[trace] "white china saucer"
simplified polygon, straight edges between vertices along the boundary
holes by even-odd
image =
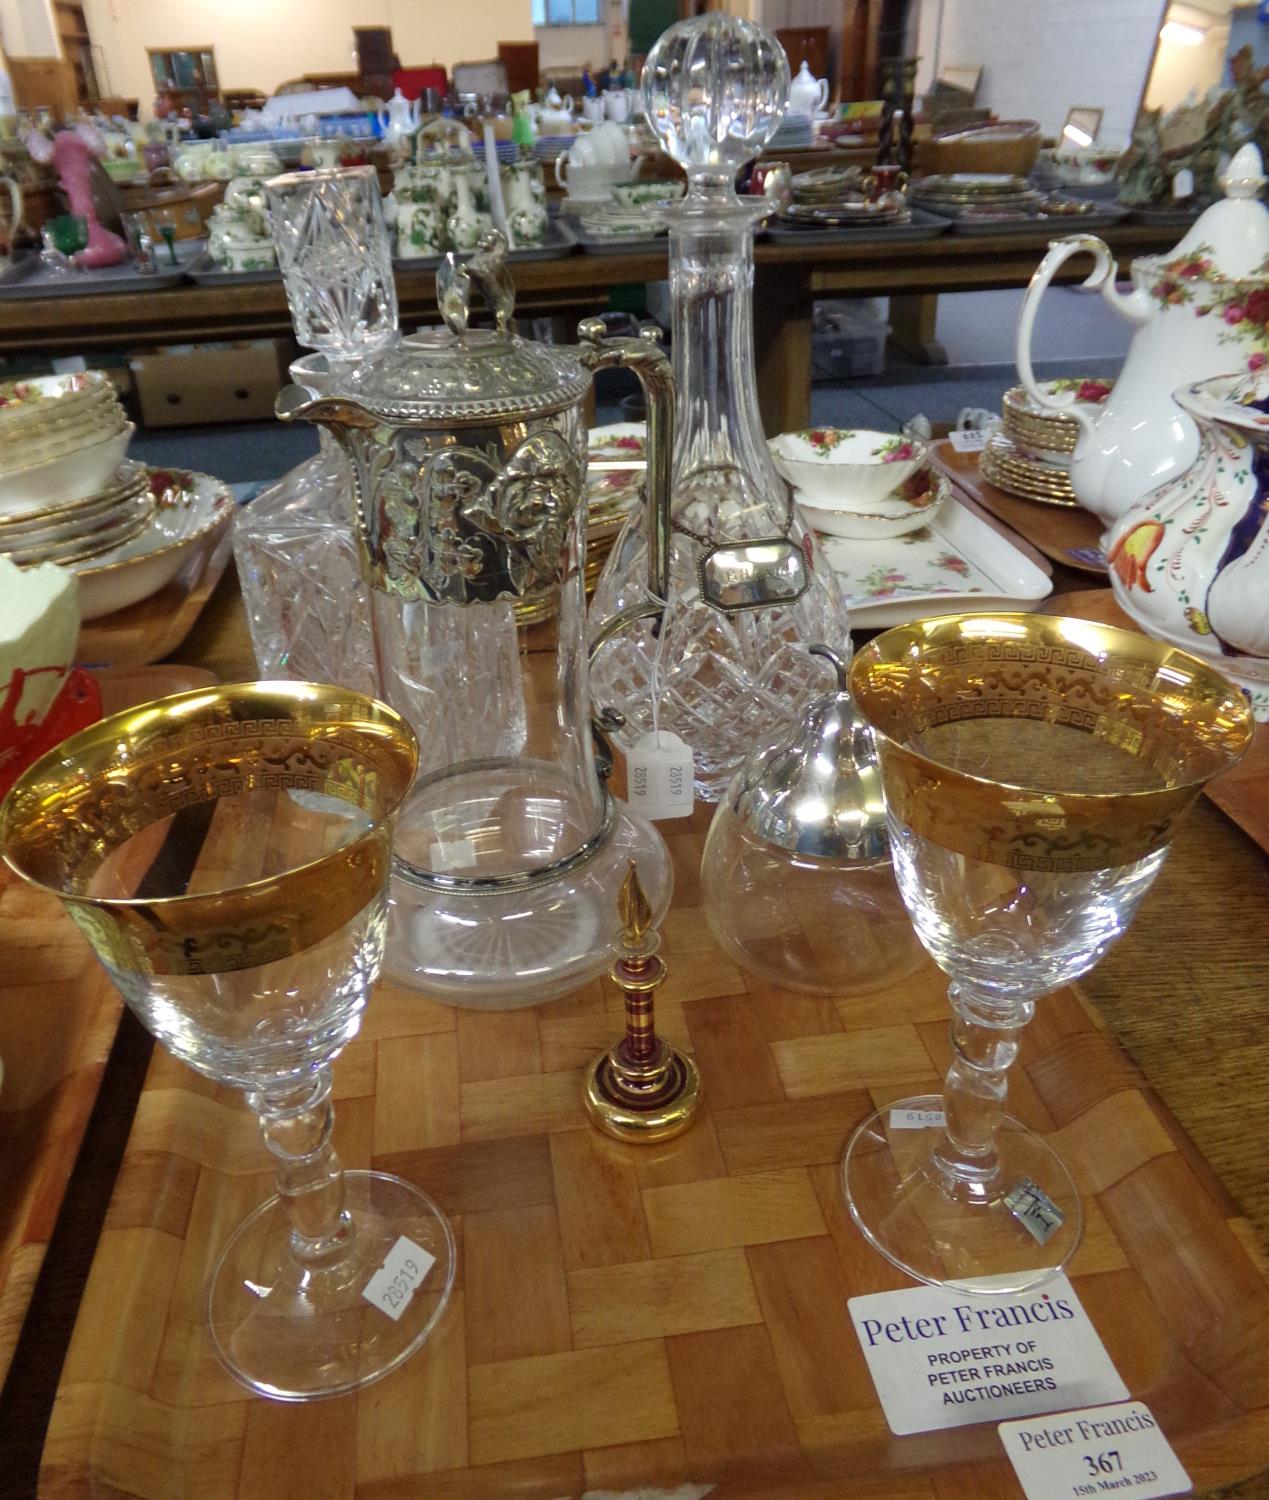
[[[143,531],[111,551],[71,565],[80,582],[80,619],[89,621],[125,608],[155,593],[174,578],[195,546],[209,534],[221,531],[230,525],[237,507],[230,488],[211,476],[187,471],[150,468],[151,487],[156,503],[154,518]]]

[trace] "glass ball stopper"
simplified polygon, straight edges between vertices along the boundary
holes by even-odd
[[[790,78],[788,59],[778,40],[763,28],[745,20],[717,10],[667,28],[647,56],[642,75],[642,93],[647,120],[666,154],[686,169],[690,194],[721,186],[732,187],[737,171],[760,152],[779,124],[786,108]]]

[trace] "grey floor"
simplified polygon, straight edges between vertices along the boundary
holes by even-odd
[[[1015,382],[1014,333],[1022,297],[1020,290],[943,295],[939,303],[938,333],[950,360],[945,367],[921,366],[890,349],[884,370],[878,376],[814,384],[812,392],[812,421],[826,425],[896,428],[921,413],[933,423],[954,422],[963,408],[998,410],[1003,392]],[[317,449],[312,429],[266,423],[138,431],[130,452],[150,464],[195,468],[230,482],[275,479]],[[1037,372],[1042,379],[1065,375],[1114,375],[1126,352],[1132,330],[1098,299],[1064,287],[1050,290],[1037,318],[1034,348]],[[620,420],[621,412],[614,402],[603,402],[599,411],[600,421]]]

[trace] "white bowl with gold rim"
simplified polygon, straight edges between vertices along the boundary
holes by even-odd
[[[125,423],[123,429],[87,445],[23,468],[0,473],[0,516],[15,516],[82,499],[104,488],[122,462],[135,429],[134,424]]]
[[[819,498],[808,498],[795,490],[795,496],[804,519],[816,530],[828,535],[861,540],[882,540],[900,537],[929,525],[941,508],[949,493],[947,481],[927,464],[897,488],[865,510],[854,504],[838,504]]]
[[[86,622],[127,607],[158,592],[176,577],[195,548],[209,536],[218,535],[230,526],[237,508],[231,490],[219,480],[205,474],[164,470],[176,483],[156,494],[156,511],[146,530],[112,551],[71,566],[79,579],[81,616]]]
[[[833,510],[855,509],[875,515],[885,498],[910,478],[925,463],[926,451],[921,442],[890,432],[829,427],[815,427],[780,434],[768,442],[778,472],[799,491],[805,503],[829,505]]]

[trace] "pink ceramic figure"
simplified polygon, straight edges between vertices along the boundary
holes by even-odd
[[[43,164],[53,163],[68,198],[71,213],[84,218],[88,226],[88,246],[71,257],[73,264],[86,268],[100,268],[120,263],[128,257],[128,250],[124,239],[101,225],[96,215],[91,185],[92,159],[103,155],[106,149],[105,139],[97,128],[84,122],[71,129],[59,131],[51,140],[40,131],[31,131],[26,138],[27,149],[32,157]]]

